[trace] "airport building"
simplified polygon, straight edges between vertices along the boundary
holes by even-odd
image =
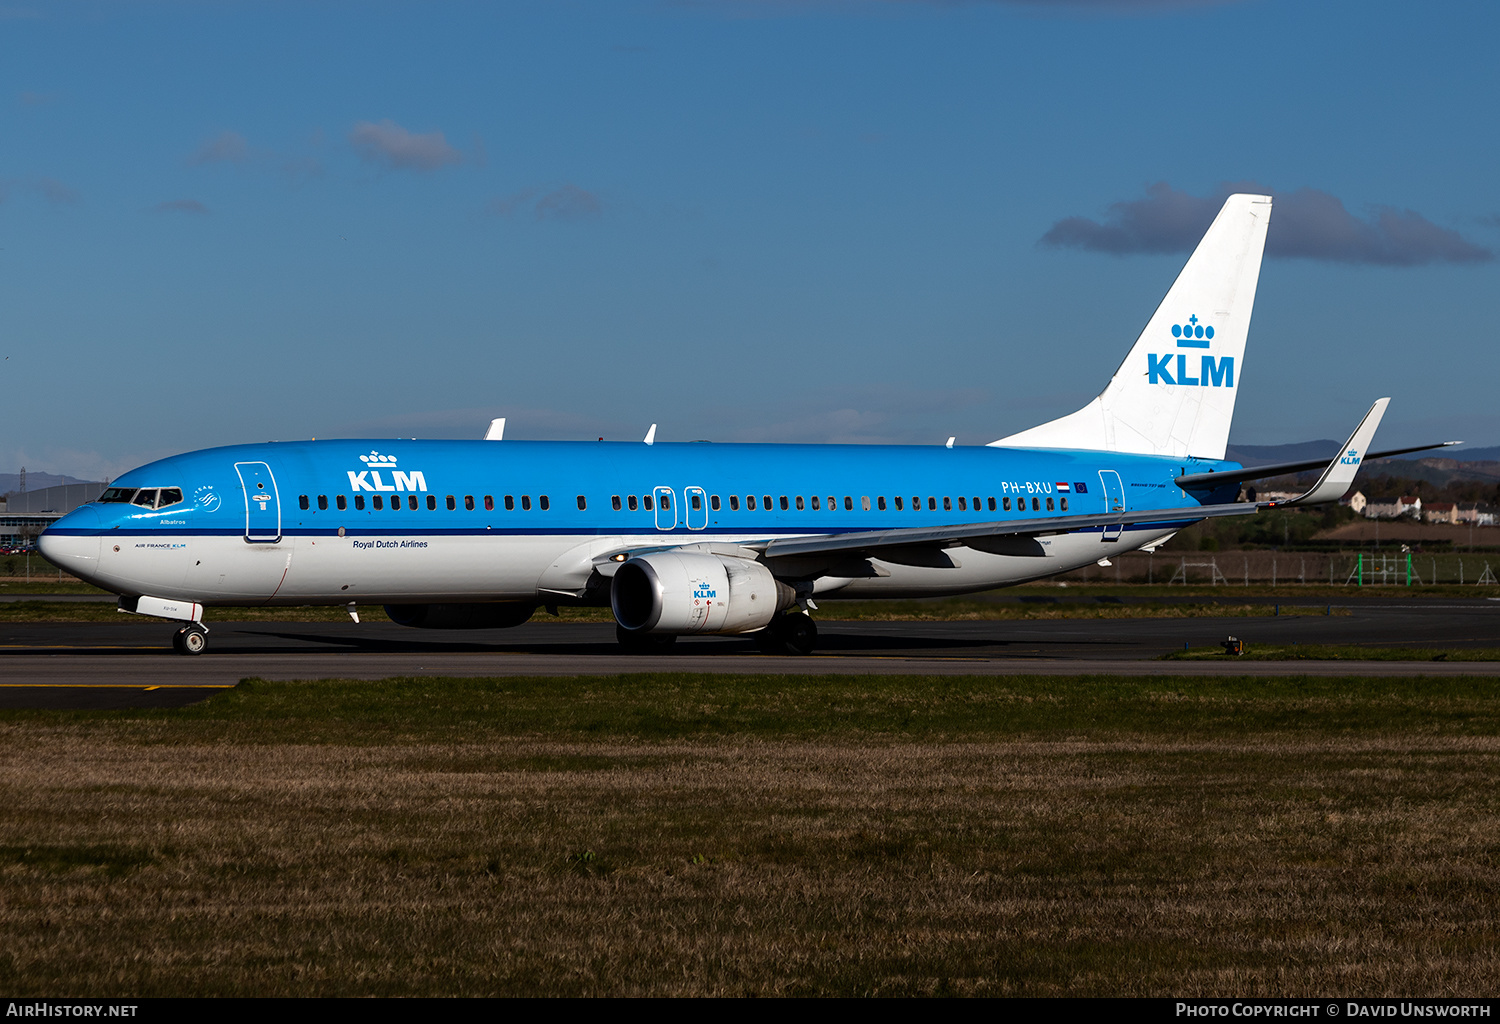
[[[35,538],[49,525],[81,505],[96,499],[108,485],[104,481],[61,485],[29,491],[12,492],[0,500],[0,553],[35,550]]]

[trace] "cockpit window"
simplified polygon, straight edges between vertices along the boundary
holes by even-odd
[[[156,508],[158,490],[153,488],[140,489],[132,500],[132,504],[151,509]]]
[[[178,488],[162,488],[160,491],[157,506],[159,508],[170,506],[182,502],[183,498],[182,491]]]
[[[97,500],[102,503],[129,503],[136,493],[136,488],[109,487],[105,490]]]

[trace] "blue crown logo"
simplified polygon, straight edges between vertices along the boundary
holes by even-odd
[[[1214,337],[1214,330],[1212,326],[1204,326],[1199,324],[1197,316],[1189,316],[1187,324],[1173,324],[1172,333],[1177,340],[1177,346],[1181,348],[1210,348],[1209,341]]]

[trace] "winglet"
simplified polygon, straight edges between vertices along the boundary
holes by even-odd
[[[1346,493],[1354,479],[1389,403],[1390,399],[1386,397],[1377,400],[1337,455],[1324,471],[1314,486],[1304,494],[1280,505],[1304,505],[1336,501]]]
[[[644,439],[644,443],[649,446],[654,444],[654,440],[657,428],[657,424],[653,423],[650,427]]]
[[[483,439],[498,441],[503,439],[504,432],[506,421],[504,417],[492,419]]]

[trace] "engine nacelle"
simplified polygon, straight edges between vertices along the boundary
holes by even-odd
[[[618,566],[611,585],[611,603],[616,622],[625,630],[637,633],[680,634],[750,632],[767,626],[779,611],[796,603],[795,590],[777,581],[765,565],[746,559],[694,552],[658,552],[634,557]]]
[[[392,621],[402,626],[431,629],[478,629],[515,627],[530,619],[536,607],[532,604],[509,602],[486,603],[413,604],[385,605],[384,610]]]

